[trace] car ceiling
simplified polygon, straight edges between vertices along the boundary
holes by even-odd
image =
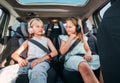
[[[21,19],[21,16],[23,20],[25,20],[29,19],[33,17],[36,17],[47,18],[45,17],[49,18],[47,17],[53,18],[62,17],[62,18],[66,17],[77,16],[83,18],[87,18],[92,15],[93,12],[100,7],[101,7],[101,5],[105,4],[107,0],[89,0],[89,2],[84,6],[83,7],[79,6],[62,5],[22,5],[16,2],[16,0],[5,0],[7,4],[8,2],[15,12],[19,15],[16,17],[20,17]]]

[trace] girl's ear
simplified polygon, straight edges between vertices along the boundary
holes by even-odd
[[[29,27],[28,28],[28,32],[29,34],[33,34],[33,28]]]

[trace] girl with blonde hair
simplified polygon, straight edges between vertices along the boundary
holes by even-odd
[[[49,49],[50,47],[51,52],[48,54],[44,51],[38,47],[33,43],[27,40],[12,54],[12,58],[16,61],[17,61],[20,67],[18,72],[19,76],[21,74],[28,73],[29,81],[29,83],[47,83],[47,72],[50,67],[49,63],[45,60],[50,60],[50,59],[58,54],[57,51],[54,46],[50,39],[46,38],[43,34],[44,34],[44,25],[42,21],[38,18],[35,18],[31,19],[28,23],[28,28],[29,36],[31,39],[41,43],[43,45],[47,48]],[[21,58],[20,55],[25,49],[28,49],[27,56],[27,58],[25,59]]]
[[[74,17],[70,17],[72,18],[68,18],[66,21],[66,29],[67,35],[60,35],[61,43],[60,48],[60,52],[64,57],[65,55],[65,61],[64,65],[65,69],[70,70],[81,72],[80,73],[84,81],[84,83],[99,83],[99,82],[95,76],[92,70],[92,69],[96,69],[99,68],[99,65],[97,66],[92,65],[92,63],[94,63],[93,59],[95,58],[91,55],[91,51],[88,45],[86,37],[83,35],[82,26],[80,26],[78,19]],[[78,39],[81,41],[70,51],[69,52],[68,49],[69,51],[70,46]],[[67,54],[67,50],[68,51],[68,52]]]

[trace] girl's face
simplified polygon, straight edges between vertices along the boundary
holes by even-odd
[[[68,35],[72,34],[76,34],[76,27],[71,21],[67,21],[66,24],[66,30]]]
[[[33,29],[34,35],[43,35],[44,31],[43,24],[39,22],[35,22],[32,27]]]

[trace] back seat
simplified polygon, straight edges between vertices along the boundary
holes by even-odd
[[[58,23],[57,21],[57,26],[54,25],[54,23],[50,23],[47,28],[46,31],[46,36],[50,38],[58,52],[58,55],[57,56],[53,58],[52,63],[53,67],[57,73],[58,77],[57,81],[59,81],[59,79],[61,76],[61,66],[59,62],[60,53],[59,52],[59,46],[60,48],[59,43],[59,39],[58,41],[59,35],[63,35],[67,33],[66,32],[62,22],[60,20]],[[60,80],[61,80],[61,79],[60,78]]]
[[[14,33],[15,32],[13,36],[7,43],[6,47],[3,51],[1,55],[2,56],[2,60],[3,62],[6,58],[6,62],[4,66],[8,66],[9,65],[14,64],[12,58],[11,60],[11,55],[23,42],[24,41],[28,38],[28,34],[26,34],[27,30],[27,29],[23,27],[26,27],[26,24],[22,22],[19,27],[18,27],[16,31],[15,31],[11,29]],[[24,52],[20,55],[24,55],[23,56],[27,53]],[[11,64],[11,62],[12,62],[12,63]]]

